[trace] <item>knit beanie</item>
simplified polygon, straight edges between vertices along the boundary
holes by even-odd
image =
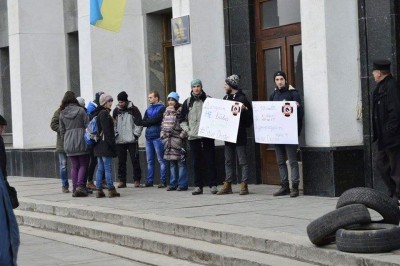
[[[179,94],[175,92],[172,92],[168,94],[167,99],[169,98],[173,98],[173,99],[177,101],[175,102],[179,102],[179,98],[180,98]]]
[[[120,101],[128,101],[128,94],[124,91],[120,92],[117,96],[117,100]]]
[[[0,115],[0,125],[7,125],[7,122],[4,117]]]
[[[274,77],[273,75],[274,81],[277,76],[282,76],[285,80],[286,81],[287,80],[286,73],[282,71],[277,71],[276,73],[275,71]]]
[[[100,98],[99,102],[101,106],[105,105],[108,101],[113,100],[112,96],[111,96],[107,94],[103,93],[100,97]]]
[[[100,91],[95,94],[95,98],[94,102],[97,103],[99,103],[100,96],[105,93],[101,91]]]
[[[225,79],[225,83],[232,88],[236,90],[238,90],[240,79],[238,75],[234,74],[230,76]]]
[[[80,97],[75,98],[78,100],[79,104],[83,107],[85,107],[85,102],[84,98]]]
[[[202,83],[203,82],[199,79],[195,79],[191,81],[191,88],[192,88],[196,85],[200,85],[201,88],[203,88]]]

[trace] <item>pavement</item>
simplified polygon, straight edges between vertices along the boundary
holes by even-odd
[[[306,196],[301,195],[295,199],[288,196],[276,197],[271,196],[279,187],[270,185],[249,185],[250,195],[239,196],[240,186],[233,185],[234,194],[224,195],[213,195],[208,188],[204,188],[204,195],[191,196],[192,187],[187,191],[167,191],[156,187],[148,188],[134,188],[132,184],[128,184],[128,188],[118,189],[121,194],[120,198],[107,198],[97,199],[93,194],[86,198],[73,198],[71,193],[61,193],[61,186],[59,180],[50,178],[18,177],[9,176],[8,179],[11,185],[16,187],[20,201],[27,204],[31,202],[40,203],[52,203],[61,206],[81,207],[86,210],[113,210],[139,216],[155,217],[159,220],[163,218],[171,222],[191,224],[212,228],[216,230],[231,232],[240,230],[240,234],[254,237],[259,236],[265,238],[265,245],[272,240],[278,243],[274,249],[279,249],[279,241],[286,247],[302,250],[313,253],[308,258],[317,264],[333,265],[333,262],[323,263],[324,259],[319,257],[331,254],[341,259],[341,264],[345,261],[354,261],[368,265],[400,265],[400,250],[383,254],[348,254],[337,251],[335,245],[319,248],[315,247],[309,242],[306,232],[307,225],[313,220],[335,209],[337,198]],[[82,252],[82,247],[76,247],[72,242],[68,244],[61,240],[51,240],[43,234],[37,234],[23,224],[21,232],[21,243],[19,257],[19,265],[90,265],[89,261],[94,265],[144,265],[139,261],[134,262],[128,258],[91,250]],[[299,253],[292,258],[302,260],[308,260]],[[379,219],[379,214],[372,212],[373,219]],[[25,212],[17,210],[16,214],[22,216]],[[47,247],[51,247],[52,252],[47,252]],[[153,264],[147,260],[146,264]]]

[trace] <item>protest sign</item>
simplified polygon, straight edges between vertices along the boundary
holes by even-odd
[[[255,138],[255,142],[266,144],[298,144],[297,113],[297,105],[295,101],[252,101],[253,111],[254,126]]]
[[[242,103],[231,101],[211,98],[207,98],[203,104],[202,114],[201,117],[198,135],[204,137],[225,141],[236,143],[237,136],[242,106]]]

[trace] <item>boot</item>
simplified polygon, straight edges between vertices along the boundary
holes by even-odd
[[[292,189],[290,193],[290,197],[298,197],[299,195],[299,191],[298,186],[300,185],[296,184],[293,184]]]
[[[120,188],[126,188],[127,186],[125,181],[120,181],[117,187]]]
[[[240,191],[240,195],[245,195],[249,194],[248,187],[247,183],[243,182],[241,182],[240,187],[241,187]]]
[[[96,192],[96,198],[101,198],[105,197],[105,194],[102,189],[98,189]]]
[[[108,196],[110,198],[116,197],[120,197],[120,193],[117,192],[115,188],[111,188],[113,189],[109,189]]]
[[[140,181],[136,181],[138,180],[134,181],[134,186],[135,188],[139,188],[140,186]]]
[[[274,196],[282,196],[290,194],[290,192],[289,185],[287,184],[285,185],[281,185],[283,186],[279,189],[281,190],[279,190],[272,195]]]
[[[230,183],[225,181],[223,185],[223,187],[217,194],[217,195],[232,194],[232,188]]]
[[[97,190],[97,189],[93,181],[89,181],[87,184],[87,188],[93,190],[93,191]]]
[[[74,194],[75,194],[75,197],[86,197],[88,196],[87,192],[85,188],[80,186],[80,187],[77,188]]]

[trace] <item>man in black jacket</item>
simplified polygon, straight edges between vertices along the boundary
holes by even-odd
[[[1,170],[3,174],[5,181],[7,178],[6,164],[7,165],[5,146],[2,135],[5,129],[5,127],[7,124],[7,123],[3,116],[0,115],[0,164]]]
[[[383,180],[388,188],[390,196],[397,200],[400,198],[400,90],[397,82],[390,73],[390,61],[386,60],[377,60],[373,62],[373,71],[372,73],[377,84],[373,92],[373,140],[377,146],[377,152],[375,160],[375,165]]]
[[[241,112],[239,125],[237,139],[236,143],[225,142],[225,170],[226,176],[223,187],[217,194],[220,195],[232,193],[232,189],[231,184],[233,180],[234,172],[234,165],[236,161],[236,153],[237,155],[239,164],[241,168],[241,184],[240,195],[244,195],[248,194],[248,165],[246,152],[247,136],[246,128],[252,125],[252,113],[251,105],[247,99],[246,96],[239,87],[239,82],[240,80],[238,75],[234,74],[226,78],[224,88],[227,94],[225,95],[223,99],[242,103],[242,105],[238,104],[233,104],[232,108],[232,112]]]

